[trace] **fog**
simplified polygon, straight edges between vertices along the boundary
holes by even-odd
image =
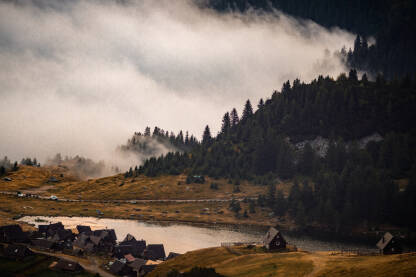
[[[0,2],[0,154],[19,160],[24,156],[37,157],[41,162],[58,153],[71,156],[80,155],[97,160],[114,161],[114,148],[126,141],[136,131],[143,131],[146,126],[156,126],[173,131],[188,130],[200,138],[205,125],[209,124],[214,134],[219,130],[223,113],[236,107],[240,113],[245,100],[251,99],[254,107],[261,97],[268,98],[275,89],[280,89],[284,81],[298,78],[308,82],[319,74],[336,76],[345,70],[339,59],[330,53],[352,44],[354,35],[338,29],[328,30],[308,21],[300,21],[278,13],[266,16],[252,12],[244,15],[230,14],[219,14],[209,10],[200,10],[190,1],[149,0],[131,1],[26,1]]]

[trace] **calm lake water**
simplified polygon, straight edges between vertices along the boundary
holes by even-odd
[[[123,240],[128,233],[132,234],[137,239],[144,239],[148,243],[163,243],[165,248],[166,253],[173,252],[184,253],[188,251],[204,248],[220,246],[222,242],[260,242],[263,236],[267,230],[263,228],[258,228],[238,226],[229,226],[231,227],[210,225],[198,226],[173,223],[155,223],[141,222],[134,220],[112,219],[88,217],[55,217],[33,216],[26,216],[19,220],[35,225],[46,224],[45,222],[38,222],[37,219],[52,223],[61,222],[67,228],[73,229],[78,225],[88,225],[93,229],[115,229],[118,240]],[[282,233],[289,243],[295,245],[303,250],[310,251],[325,251],[347,249],[368,249],[369,247],[364,245],[336,242],[332,241],[328,242],[305,236],[295,236]]]

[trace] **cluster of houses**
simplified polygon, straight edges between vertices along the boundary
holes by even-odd
[[[15,259],[21,259],[34,254],[30,248],[42,251],[52,252],[60,252],[75,256],[82,256],[99,255],[112,257],[112,260],[106,267],[112,274],[122,276],[144,276],[151,271],[161,262],[179,255],[179,254],[171,252],[167,257],[163,244],[148,244],[143,240],[138,240],[133,236],[128,234],[123,241],[117,243],[116,232],[112,229],[93,230],[88,226],[77,225],[75,233],[71,229],[66,229],[62,223],[58,222],[53,224],[45,225],[39,225],[38,230],[31,232],[23,232],[19,225],[10,225],[0,227],[0,251],[4,256]],[[57,270],[70,271],[76,272],[82,270],[81,266],[74,262],[61,260],[50,267]]]

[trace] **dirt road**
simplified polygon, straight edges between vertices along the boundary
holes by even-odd
[[[98,273],[100,276],[107,277],[116,277],[116,276],[104,270],[99,267],[99,262],[93,257],[88,258],[90,259],[85,259],[77,257],[64,254],[57,253],[53,253],[42,251],[37,250],[31,248],[30,250],[36,253],[45,255],[64,259],[70,261],[79,263],[85,270],[94,274]]]

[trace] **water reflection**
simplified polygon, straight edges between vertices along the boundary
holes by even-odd
[[[261,241],[262,237],[265,233],[265,229],[261,228],[211,225],[209,226],[197,226],[174,223],[150,223],[133,220],[114,219],[87,217],[55,217],[33,216],[26,216],[19,220],[36,225],[49,223],[62,222],[66,228],[74,228],[78,225],[89,225],[93,229],[115,229],[118,240],[121,240],[129,233],[133,235],[138,239],[144,239],[148,243],[163,243],[167,253],[171,251],[181,253],[197,249],[220,246],[222,242],[252,242]],[[304,236],[296,236],[285,234],[284,235],[288,242],[306,251],[326,251],[346,249],[369,249],[366,246],[332,241],[328,242]],[[39,219],[43,221],[39,223]]]

